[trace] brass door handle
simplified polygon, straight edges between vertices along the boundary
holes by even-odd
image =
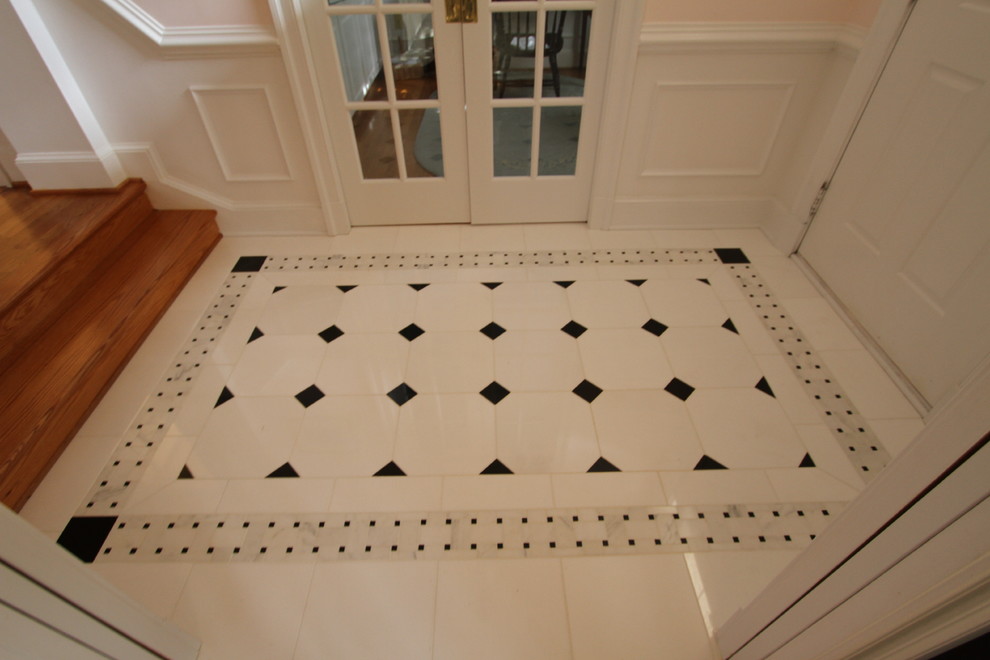
[[[445,0],[446,8],[446,23],[477,23],[478,19],[477,0]]]

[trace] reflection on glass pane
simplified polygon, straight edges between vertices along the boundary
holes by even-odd
[[[588,43],[591,32],[592,11],[549,11],[548,16],[548,33],[553,25],[560,35],[562,51],[556,59],[557,67],[555,71],[551,60],[551,77],[559,80],[559,85],[555,85],[554,90],[557,97],[584,97],[584,84],[586,76]],[[545,88],[544,95],[548,97],[549,93]],[[554,22],[560,20],[560,25]]]
[[[374,15],[360,14],[331,16],[334,34],[347,100],[353,102],[378,98],[386,98],[385,86],[381,75],[382,59],[380,54],[376,21]]]
[[[512,176],[529,176],[530,172],[532,135],[532,108],[493,108],[493,131],[494,173],[495,177]]]
[[[399,177],[399,173],[390,114],[389,110],[361,110],[353,112],[352,121],[364,178],[369,179],[391,179]]]
[[[537,17],[536,12],[500,12],[492,14],[493,72],[493,93],[495,97],[507,97],[512,98],[533,97]]]
[[[430,109],[400,110],[399,113],[407,173],[410,178],[441,177],[444,176],[439,107]]]
[[[581,97],[583,93],[587,58],[587,48],[591,27],[592,11],[547,11],[543,55],[544,60],[542,96]],[[535,71],[537,18],[535,12],[501,12],[493,14],[493,93],[495,97],[532,97]]]
[[[393,74],[396,87],[396,98],[400,100],[434,98],[437,90],[436,77],[436,67],[434,57],[432,15],[414,13],[412,14],[391,14],[385,16]]]
[[[329,6],[344,6],[365,5],[369,5],[373,4],[373,0],[327,0]]]
[[[582,108],[578,106],[560,106],[558,107],[543,107],[541,116],[538,175],[575,175]]]

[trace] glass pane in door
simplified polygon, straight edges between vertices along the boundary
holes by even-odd
[[[412,100],[437,98],[436,64],[434,57],[432,15],[427,13],[404,13],[385,15],[393,78],[396,89],[396,100]]]
[[[543,176],[575,175],[582,111],[582,106],[545,106],[541,111],[538,175]]]
[[[331,15],[334,37],[347,101],[356,102],[386,97],[384,78],[380,76],[382,60],[380,52],[376,16],[367,14]]]
[[[358,110],[353,112],[352,119],[364,179],[399,179],[399,172],[392,126],[391,114],[389,110]]]
[[[494,12],[492,16],[493,84],[493,95],[497,98],[532,98],[537,64],[536,57],[538,16],[538,12]]]
[[[529,107],[512,108],[498,107],[493,109],[493,129],[494,173],[495,177],[518,176],[529,176],[531,167],[532,125],[533,109]]]
[[[444,169],[441,134],[440,113],[439,108],[399,110],[399,119],[401,127],[407,176],[413,178],[443,177]]]
[[[592,11],[578,11],[548,11],[546,31],[547,51],[553,51],[559,48],[559,52],[547,58],[547,66],[549,70],[545,70],[545,76],[553,85],[553,90],[544,87],[544,96],[571,97],[583,97],[587,66],[587,54],[592,21]]]

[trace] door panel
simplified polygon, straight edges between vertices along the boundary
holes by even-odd
[[[990,185],[990,39],[990,15],[985,4],[947,0],[917,4],[837,171],[828,194],[799,251],[919,391],[932,405],[950,392],[990,350],[990,307],[986,293],[990,286]]]

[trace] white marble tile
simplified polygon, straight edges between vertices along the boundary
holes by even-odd
[[[781,355],[777,354],[754,355],[760,369],[791,422],[795,424],[818,424],[822,422],[824,416],[813,403],[811,398],[804,386],[795,375],[792,368]]]
[[[552,481],[550,475],[530,475],[513,474],[504,475],[448,476],[443,478],[443,489],[442,508],[447,511],[554,508]]]
[[[328,346],[326,342],[315,334],[309,335],[277,335],[260,337],[248,344],[230,375],[227,387],[238,396],[269,396],[276,395],[293,396],[314,384]]]
[[[328,511],[334,487],[334,479],[297,478],[271,478],[267,479],[230,479],[216,510],[221,513],[296,513],[323,512]]]
[[[587,249],[591,248],[587,225],[583,223],[549,223],[524,225],[526,249],[535,251],[542,250]]]
[[[774,355],[780,355],[777,345],[763,324],[760,318],[756,316],[748,302],[737,300],[723,300],[723,304],[729,316],[751,353],[755,355],[769,354]]]
[[[303,478],[371,476],[392,459],[400,408],[385,396],[328,396],[306,409],[297,440],[291,453],[290,463]]]
[[[773,468],[765,471],[781,502],[838,501],[849,501],[859,494],[860,490],[818,468]]]
[[[744,301],[746,298],[735,277],[726,268],[717,268],[709,275],[704,278],[708,280],[717,297],[724,303],[728,301]]]
[[[387,227],[356,227],[351,229],[348,235],[333,236],[329,250],[334,254],[383,254],[397,252],[398,227],[394,226]]]
[[[803,443],[816,466],[833,477],[858,490],[862,489],[865,483],[858,468],[854,467],[845,451],[841,448],[833,435],[824,424],[816,425],[800,425],[796,428]]]
[[[403,382],[411,342],[397,333],[346,333],[340,337],[327,344],[322,362],[318,367],[315,383],[327,395],[357,395],[386,394]]]
[[[428,332],[418,338],[411,344],[405,382],[420,394],[437,393],[478,393],[492,382],[494,376],[493,357],[494,349],[492,340],[479,332]]]
[[[214,365],[206,364],[199,372],[182,405],[175,408],[175,415],[166,433],[169,436],[189,437],[198,435],[202,430],[217,400],[218,395],[226,384],[233,369],[232,365]]]
[[[335,562],[319,564],[315,567],[294,657],[300,660],[320,658],[431,658],[433,653],[436,590],[438,566],[436,562],[404,562]]]
[[[556,507],[589,507],[651,505],[658,505],[667,503],[657,472],[606,472],[583,474],[558,474],[552,476]]]
[[[600,267],[590,264],[590,262],[582,264],[580,259],[578,265],[546,266],[536,266],[525,268],[527,280],[537,282],[575,281],[594,280],[599,279]]]
[[[460,237],[460,251],[521,251],[526,249],[526,239],[523,225],[486,226],[470,225],[461,228]]]
[[[412,322],[416,305],[416,292],[408,286],[392,285],[360,285],[344,294],[336,324],[345,332],[397,332]]]
[[[399,227],[395,244],[395,251],[399,253],[451,253],[456,252],[460,249],[461,237],[461,225],[416,225]]]
[[[917,412],[875,360],[865,349],[852,351],[820,351],[819,355],[852,400],[860,413],[871,419],[898,418],[917,418]]]
[[[711,286],[693,279],[671,279],[669,280],[652,280],[647,282],[640,288],[651,318],[669,326],[720,326],[729,316]]]
[[[479,474],[496,458],[495,428],[495,406],[477,393],[464,394],[422,394],[403,405],[400,411],[395,443],[394,460],[408,475],[421,475]]]
[[[257,327],[267,335],[290,334],[303,334],[314,335],[339,322],[339,318],[344,300],[344,293],[334,286],[289,286],[272,295],[257,322]]]
[[[713,230],[721,244],[716,247],[730,247],[742,249],[748,256],[777,255],[782,254],[767,238],[761,230],[756,228],[736,229],[723,228]]]
[[[330,512],[372,512],[431,511],[440,509],[442,493],[442,477],[400,477],[342,478],[336,480],[330,507]]]
[[[491,292],[494,321],[507,330],[558,330],[572,319],[565,289],[551,282],[506,282]]]
[[[131,563],[97,562],[89,565],[92,570],[156,615],[163,619],[168,619],[172,614],[183,590],[193,565],[189,563]]]
[[[456,269],[456,281],[461,282],[496,282],[525,281],[528,276],[528,269],[521,267],[470,267]]]
[[[771,503],[781,501],[763,470],[699,470],[698,471],[662,472],[659,476],[669,503],[675,505],[697,505],[737,503]]]
[[[558,329],[541,331],[509,331],[494,341],[494,366],[495,380],[513,392],[538,391],[561,391],[568,392],[585,378],[577,342],[570,336]]]
[[[639,327],[651,317],[640,294],[640,288],[625,281],[577,281],[567,289],[573,320],[589,328],[620,328]]]
[[[492,320],[492,291],[481,284],[473,283],[456,282],[432,284],[418,292],[414,323],[428,332],[437,331],[477,331],[488,325]]]
[[[661,230],[650,230],[657,247],[664,248],[704,248],[725,247],[714,230],[698,230],[665,229]]]
[[[218,563],[194,565],[172,617],[178,626],[202,642],[199,660],[225,660],[231,658],[267,660],[288,659],[292,657],[313,575],[314,565],[297,563]]]
[[[660,339],[675,376],[696,388],[711,388],[754,387],[762,376],[756,363],[740,336],[722,327],[675,327],[667,330]]]
[[[592,249],[617,248],[653,249],[657,246],[652,232],[648,230],[599,230],[587,229],[587,235]]]
[[[642,329],[591,329],[580,336],[577,341],[587,379],[600,388],[607,390],[620,389],[662,389],[674,376],[660,340],[654,335]]]
[[[590,407],[587,402],[570,392],[514,392],[495,407],[498,455],[499,459],[516,473],[542,473],[585,472],[601,455]]]
[[[778,401],[766,394],[753,388],[699,390],[693,393],[687,401],[687,407],[696,426],[701,443],[708,456],[729,468],[798,467],[806,451]]]
[[[863,345],[834,310],[828,302],[820,298],[798,298],[781,301],[790,316],[816,350],[854,350],[863,349]]]
[[[751,259],[759,273],[765,281],[771,292],[781,299],[804,298],[820,298],[820,293],[792,260],[783,256],[756,256]]]
[[[586,557],[563,560],[564,580],[575,659],[624,658],[676,658],[680,660],[712,660],[717,657],[694,595],[693,585],[681,555],[648,555],[621,557]]]
[[[481,660],[488,658],[538,659],[571,658],[571,651],[561,569],[559,561],[542,559],[510,559],[497,561],[475,561],[441,562],[437,590],[434,656],[437,660],[470,658]]]
[[[178,478],[187,462],[196,441],[195,437],[169,436],[161,440],[150,460],[146,462],[145,470],[141,474],[137,483],[131,486],[131,497],[137,500],[143,500],[174,483]]]
[[[896,456],[909,446],[914,439],[924,429],[924,424],[920,418],[897,419],[871,420],[871,427],[883,445],[892,456]]]
[[[215,512],[223,496],[228,482],[221,479],[184,479],[177,480],[142,499],[134,498],[125,504],[122,512],[129,514],[199,514]]]
[[[704,453],[684,403],[665,391],[632,390],[628,391],[605,391],[591,405],[598,434],[602,456],[622,470],[692,470]]]
[[[599,279],[611,281],[618,280],[633,280],[666,279],[670,277],[669,272],[669,266],[654,264],[617,264],[613,265],[601,265],[597,267]]]

